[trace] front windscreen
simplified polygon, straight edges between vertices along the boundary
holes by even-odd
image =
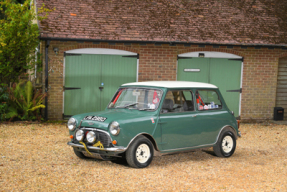
[[[162,95],[162,90],[158,89],[142,88],[120,88],[117,92],[112,100],[109,105],[108,108],[126,108],[130,109],[147,110],[155,110],[157,109],[161,99]]]

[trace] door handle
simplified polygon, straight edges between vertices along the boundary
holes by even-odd
[[[99,88],[102,92],[102,89],[104,89],[104,87],[99,87]]]
[[[198,115],[192,115],[192,117],[196,117]]]

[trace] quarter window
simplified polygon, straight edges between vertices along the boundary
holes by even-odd
[[[220,109],[222,108],[222,104],[216,91],[212,90],[197,90],[196,93],[196,99],[197,109],[200,110],[207,110],[216,109]]]

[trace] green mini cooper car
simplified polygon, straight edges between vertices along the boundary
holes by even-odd
[[[234,153],[236,146],[236,139],[240,136],[239,127],[239,123],[226,105],[219,90],[215,85],[197,82],[175,81],[155,81],[153,82],[139,82],[123,84],[117,91],[105,110],[103,111],[76,115],[70,118],[67,124],[69,130],[71,141],[67,144],[72,146],[75,154],[80,158],[100,157],[106,160],[119,161],[126,160],[131,167],[140,168],[147,167],[151,162],[154,155],[158,155],[209,147],[213,147],[215,154],[220,157],[229,157]]]

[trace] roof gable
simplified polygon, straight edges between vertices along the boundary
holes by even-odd
[[[160,0],[156,1],[148,0],[137,1],[133,0],[112,0],[108,1],[104,0],[51,0],[47,1],[43,0],[37,0],[37,8],[40,8],[43,2],[49,9],[56,8],[56,10],[50,13],[47,19],[40,22],[40,33],[41,38],[71,38],[101,40],[138,41],[201,43],[226,44],[287,44],[287,33],[286,26],[282,25],[284,18],[280,15],[284,15],[284,10],[287,6],[285,1],[273,0],[220,0]],[[274,1],[279,3],[279,5],[269,4]],[[283,9],[278,9],[278,7],[283,7]],[[282,14],[279,13],[283,10]]]

